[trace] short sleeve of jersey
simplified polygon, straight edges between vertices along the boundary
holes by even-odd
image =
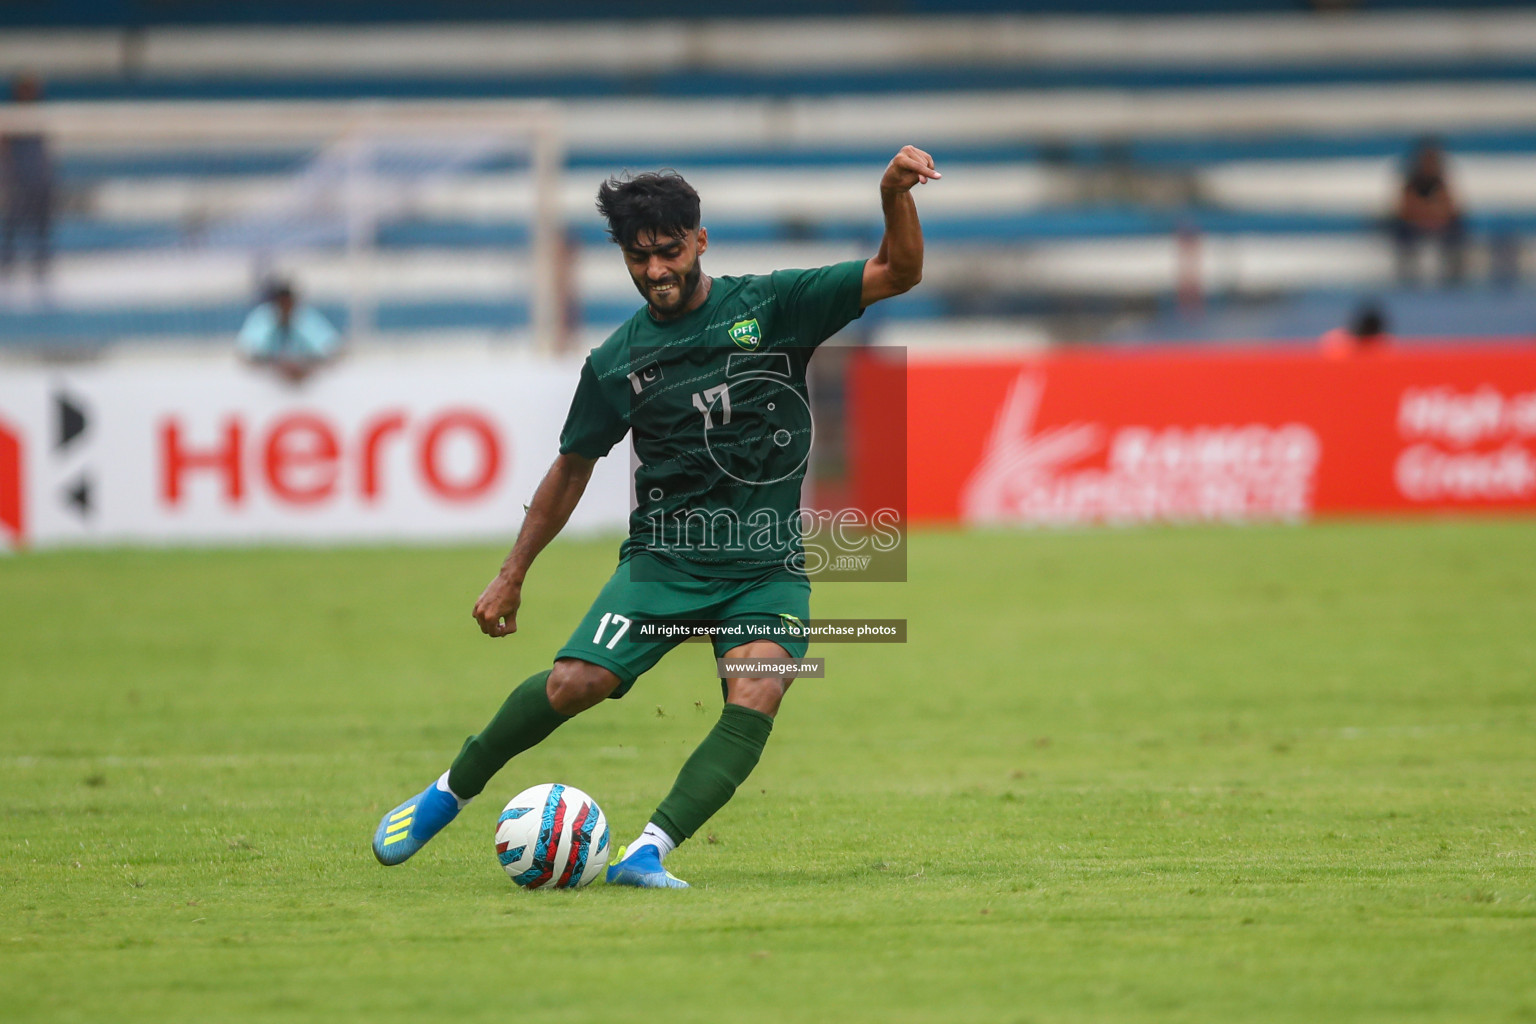
[[[855,260],[809,270],[785,270],[774,272],[772,278],[778,307],[795,334],[795,344],[806,347],[820,344],[862,314],[861,300],[864,260]]]
[[[271,355],[276,347],[275,331],[276,327],[275,319],[268,304],[262,304],[254,308],[247,316],[240,331],[237,342],[239,350],[246,355],[253,358]]]
[[[295,334],[301,339],[307,354],[317,358],[328,358],[336,353],[340,339],[338,333],[319,311],[311,307],[301,307],[295,314]]]
[[[563,454],[575,454],[588,458],[596,459],[607,455],[614,445],[624,438],[630,426],[615,409],[602,390],[600,382],[589,358],[582,366],[580,379],[561,433],[559,450]]]

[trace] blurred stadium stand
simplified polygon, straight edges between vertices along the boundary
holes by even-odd
[[[850,258],[872,252],[881,228],[873,181],[897,145],[912,141],[935,152],[947,177],[919,197],[930,247],[924,288],[872,312],[865,330],[902,344],[1028,345],[1091,340],[1314,339],[1370,296],[1398,335],[1533,335],[1536,317],[1527,251],[1536,223],[1536,11],[1521,5],[1372,4],[1366,13],[1315,13],[1296,3],[928,3],[780,4],[784,18],[744,21],[751,4],[669,5],[669,21],[629,22],[626,4],[518,4],[516,21],[420,23],[421,5],[72,3],[0,11],[0,72],[36,71],[60,114],[110,103],[127,125],[170,102],[196,103],[203,116],[272,101],[435,101],[495,115],[501,103],[545,99],[557,103],[564,149],[558,205],[569,231],[576,326],[589,342],[630,314],[638,301],[590,206],[598,180],[618,168],[677,167],[700,188],[713,242],[710,269],[724,274]],[[256,240],[237,230],[337,159],[334,147],[306,144],[91,143],[60,135],[55,146],[63,201],[48,288],[0,285],[0,347],[75,349],[146,338],[228,343],[264,272],[290,272],[338,323],[355,317],[345,233],[302,228]],[[420,161],[405,199],[372,212],[370,338],[527,340],[530,217],[535,201],[524,154],[493,147]],[[1406,152],[1425,133],[1443,140],[1471,238],[1469,282],[1457,289],[1400,289],[1386,226]],[[490,5],[451,3],[431,7],[437,19],[486,18]]]

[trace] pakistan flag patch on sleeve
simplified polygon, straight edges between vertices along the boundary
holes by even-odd
[[[729,330],[729,335],[732,341],[740,347],[749,351],[754,350],[758,347],[761,341],[761,334],[758,322],[755,318],[735,323]]]

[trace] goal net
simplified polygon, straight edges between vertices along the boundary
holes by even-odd
[[[558,111],[552,104],[476,102],[46,104],[0,107],[0,135],[41,140],[48,164],[44,186],[21,181],[5,196],[9,258],[0,279],[0,348],[57,353],[88,351],[128,341],[228,343],[267,284],[281,279],[334,322],[353,345],[459,337],[557,352],[564,349],[570,300],[568,259],[558,196],[564,158]],[[45,219],[25,206],[47,203]]]

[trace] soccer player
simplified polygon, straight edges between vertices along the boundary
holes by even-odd
[[[634,478],[637,503],[617,568],[550,667],[523,681],[435,783],[384,815],[373,838],[373,853],[386,866],[404,862],[440,831],[509,759],[539,743],[576,714],[623,694],[681,638],[642,640],[640,623],[674,620],[705,621],[734,634],[713,637],[717,658],[803,657],[807,644],[784,630],[810,614],[799,525],[800,491],[811,434],[804,371],[812,350],[879,300],[907,292],[922,278],[923,240],[911,189],[940,177],[929,154],[906,145],[892,159],[879,182],[885,232],[875,257],[814,269],[711,279],[700,264],[709,244],[697,193],[675,172],[608,180],[598,191],[598,207],[646,305],[587,357],[560,440],[560,454],[536,490],[513,548],[472,612],[484,634],[499,638],[515,632],[525,576],[538,554],[557,535],[577,505],[597,460],[631,432],[639,464]],[[759,761],[790,680],[768,675],[722,679],[725,703],[719,720],[689,759],[639,837],[622,849],[607,871],[608,883],[660,888],[687,887],[664,868],[663,859],[725,804]]]

